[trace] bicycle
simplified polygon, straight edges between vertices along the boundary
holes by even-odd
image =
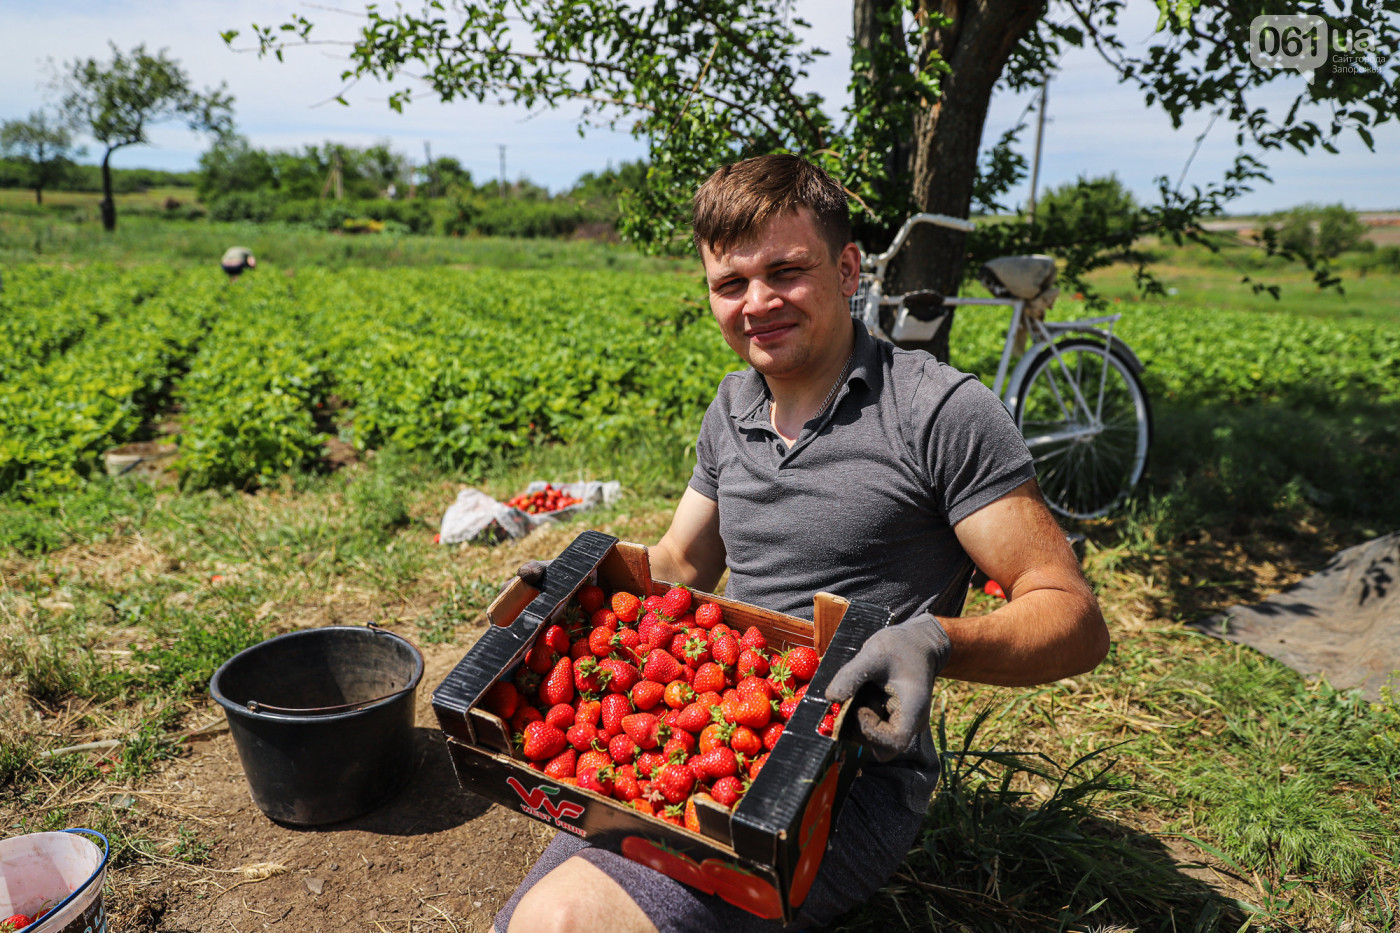
[[[916,225],[924,222],[969,232],[975,228],[969,221],[938,214],[921,213],[908,218],[885,253],[863,257],[859,289],[850,299],[852,315],[876,336],[906,348],[926,346],[949,321],[950,309],[968,306],[1007,306],[1012,312],[992,390],[1011,414],[1032,453],[1041,490],[1052,510],[1070,519],[1090,519],[1104,516],[1123,503],[1144,475],[1152,433],[1152,418],[1147,394],[1140,378],[1144,366],[1130,346],[1112,333],[1120,314],[1053,322],[1026,311],[1027,304],[1041,296],[987,274],[983,278],[994,298],[948,297],[929,291],[884,295],[885,277],[889,264]],[[1018,335],[1024,327],[1033,341],[1012,370],[1011,366]]]

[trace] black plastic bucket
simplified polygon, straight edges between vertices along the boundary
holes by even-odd
[[[331,823],[361,815],[384,803],[403,786],[413,769],[414,700],[425,667],[419,650],[403,638],[373,627],[334,626],[287,633],[244,650],[221,666],[209,682],[212,696],[224,707],[254,801],[268,817],[283,823],[310,825]]]

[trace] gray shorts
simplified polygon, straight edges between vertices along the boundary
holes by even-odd
[[[878,767],[857,777],[843,806],[816,879],[790,930],[805,930],[824,925],[871,899],[895,872],[918,837],[925,807],[915,812],[908,807],[909,783],[907,774],[882,774]],[[641,908],[661,933],[772,933],[785,929],[780,922],[762,919],[719,898],[704,893],[616,853],[593,847],[569,833],[559,832],[495,919],[496,933],[506,933],[512,914],[524,894],[550,871],[574,855],[585,859],[617,882]],[[930,794],[936,781],[936,774],[926,783]]]

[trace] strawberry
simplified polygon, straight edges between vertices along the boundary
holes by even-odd
[[[616,659],[607,659],[600,662],[600,667],[609,673],[609,679],[606,686],[610,692],[619,693],[626,693],[639,681],[641,676],[636,667],[624,661]]]
[[[594,742],[598,737],[598,729],[589,723],[577,722],[566,731],[566,738],[570,745],[578,751],[586,751],[593,747]]]
[[[810,681],[815,674],[820,662],[820,658],[812,647],[800,646],[791,649],[784,657],[784,662],[794,678],[803,682]]]
[[[609,693],[603,698],[601,715],[602,731],[609,738],[621,732],[623,718],[631,714],[632,710],[629,698],[623,694]]]
[[[784,725],[780,722],[771,722],[760,731],[760,736],[764,748],[771,751],[776,744],[778,739],[784,731]]]
[[[727,672],[734,670],[740,654],[739,641],[727,633],[712,640],[710,648],[713,660]]]
[[[638,756],[635,763],[637,774],[643,777],[650,777],[667,762],[665,756],[661,751],[643,751]]]
[[[718,663],[707,662],[699,665],[697,669],[691,685],[695,693],[718,692],[722,691],[726,685],[724,670]]]
[[[622,718],[621,727],[628,737],[644,750],[654,749],[663,742],[669,733],[669,728],[664,726],[656,716],[650,713],[633,713]]]
[[[572,643],[569,654],[572,660],[577,661],[587,657],[593,657],[591,647],[587,636],[578,639]]]
[[[697,759],[706,778],[711,780],[737,774],[738,769],[737,758],[731,748],[720,745],[700,755]]]
[[[629,801],[629,805],[638,811],[649,816],[655,816],[655,808],[651,801],[639,796]]]
[[[738,724],[758,731],[768,725],[771,720],[773,710],[772,701],[762,694],[754,692],[738,693],[738,699],[734,703],[732,719]]]
[[[677,727],[693,734],[698,734],[712,721],[709,708],[700,702],[692,702],[683,708],[678,715],[675,723]]]
[[[32,918],[23,914],[15,914],[3,921],[0,921],[0,933],[7,933],[7,931],[21,931],[35,922],[37,918]],[[42,917],[43,913],[38,916]]]
[[[723,620],[723,615],[721,607],[713,603],[704,603],[695,609],[695,616],[696,624],[705,629],[712,629]]]
[[[562,655],[568,655],[571,645],[568,633],[562,625],[552,624],[545,628],[540,637],[555,653]]]
[[[664,646],[673,656],[682,661],[686,661],[686,647],[689,636],[687,632],[679,629],[676,629],[670,641]]]
[[[769,757],[769,753],[765,752],[753,760],[749,765],[748,771],[749,779],[752,780],[756,778]]]
[[[667,652],[658,648],[648,653],[642,671],[643,676],[648,680],[663,684],[667,684],[681,676],[681,665]]]
[[[669,646],[677,631],[673,626],[653,615],[649,615],[636,627],[643,642],[649,642],[655,646]]]
[[[552,707],[562,704],[568,704],[573,700],[575,692],[575,681],[572,661],[567,657],[562,657],[556,663],[540,685],[539,694],[541,700]]]
[[[781,657],[771,662],[767,680],[778,694],[789,695],[795,690],[796,681],[785,661]]]
[[[527,725],[532,722],[543,721],[543,715],[534,706],[524,705],[517,709],[516,713],[510,718],[510,724],[513,732],[522,733]]]
[[[641,602],[635,595],[624,592],[616,592],[611,599],[611,607],[619,622],[626,623],[632,623],[636,621],[640,612]]]
[[[629,735],[619,734],[608,741],[608,751],[612,761],[618,764],[630,764],[635,758],[638,751],[638,744]]]
[[[662,599],[659,613],[663,616],[674,620],[680,618],[689,611],[692,599],[689,589],[683,586],[678,586],[670,589]]]
[[[680,653],[676,656],[684,659],[691,666],[697,667],[711,660],[708,640],[701,634],[695,634],[687,633]]]
[[[596,700],[580,700],[576,707],[576,723],[592,725],[596,727],[601,717],[601,704]]]
[[[584,611],[590,615],[603,606],[606,600],[606,593],[599,587],[592,584],[586,584],[578,591],[577,600]]]
[[[629,802],[636,800],[641,796],[641,786],[634,769],[631,765],[626,765],[615,770],[614,779],[613,796],[622,801]]]
[[[566,747],[563,751],[546,763],[544,767],[544,774],[557,779],[575,777],[575,771],[577,754],[574,748]]]
[[[709,795],[696,794],[687,798],[684,809],[683,822],[686,829],[696,833],[701,831],[696,802],[697,798],[701,796],[709,797]]]
[[[672,737],[668,740],[662,750],[667,759],[672,761],[683,760],[694,754],[697,749],[697,741],[695,736],[688,732],[682,730],[672,733]]]
[[[761,652],[767,651],[767,643],[766,638],[760,630],[755,626],[750,626],[744,633],[740,641],[740,645],[741,649],[749,649]]]
[[[730,745],[736,753],[748,756],[758,755],[762,750],[762,741],[756,732],[748,726],[738,725],[730,739]]]
[[[575,724],[576,711],[574,707],[567,703],[560,703],[551,707],[545,716],[545,722],[561,730],[567,730]]]
[[[660,615],[664,602],[664,598],[659,595],[653,595],[647,597],[642,603],[642,612]]]
[[[637,709],[644,711],[653,709],[662,701],[665,688],[662,684],[649,680],[639,680],[633,688],[632,693],[632,701]]]
[[[802,697],[796,696],[792,696],[786,698],[780,702],[777,717],[780,721],[785,722],[789,721],[795,712]]]
[[[818,726],[817,732],[825,736],[833,736],[835,729],[835,715],[831,713],[827,713],[823,717]]]
[[[613,790],[612,771],[611,767],[603,767],[578,772],[578,787],[598,793],[604,796],[611,796]]]
[[[621,657],[629,662],[640,663],[641,659],[638,649],[641,642],[641,637],[637,630],[625,627],[618,630],[612,639],[612,643]]]
[[[721,777],[715,781],[711,789],[711,796],[717,802],[726,807],[733,807],[743,794],[743,785],[736,776]]]
[[[987,595],[1002,599],[1006,599],[1005,593],[1003,587],[996,581],[989,579],[983,589]]]
[[[735,686],[735,691],[742,694],[755,693],[769,700],[777,698],[777,692],[771,681],[760,677],[750,675],[741,679]]]
[[[614,612],[606,608],[601,608],[593,613],[590,619],[590,627],[594,629],[599,628],[605,628],[616,631],[619,626],[619,618]]]
[[[689,704],[694,698],[694,692],[691,686],[683,680],[676,680],[667,684],[664,690],[664,702],[673,709],[680,709]]]
[[[606,751],[596,750],[591,750],[578,755],[576,762],[576,774],[581,775],[584,771],[610,767],[612,763],[610,755]]]
[[[529,650],[525,659],[525,666],[531,671],[538,674],[545,674],[554,666],[554,654],[550,646],[541,639],[536,641]]]
[[[613,651],[612,639],[615,631],[604,627],[594,628],[589,634],[588,641],[590,650],[595,657],[602,658],[608,657]]]
[[[763,654],[756,649],[742,649],[738,657],[735,670],[738,677],[756,676],[761,678],[767,676],[769,672],[769,665]]]
[[[498,681],[489,688],[483,695],[481,703],[488,711],[507,721],[523,701],[514,685],[508,681]]]
[[[525,757],[533,761],[542,761],[553,758],[562,752],[566,744],[564,731],[544,721],[536,721],[527,724],[518,740]]]
[[[672,824],[684,827],[683,809],[680,804],[675,804],[664,807],[658,816],[665,821]]]
[[[729,743],[735,731],[735,726],[722,722],[716,722],[704,728],[700,734],[698,744],[699,752],[703,754],[715,748]]]
[[[678,804],[684,801],[694,787],[694,778],[690,770],[683,765],[671,763],[664,766],[653,780],[653,787],[660,791],[665,800],[672,804]]]
[[[719,705],[721,701],[721,694],[715,691],[711,690],[703,692],[697,692],[695,703],[696,702],[700,703],[707,708],[715,707]]]

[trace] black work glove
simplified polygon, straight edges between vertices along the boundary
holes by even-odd
[[[911,748],[921,730],[928,728],[934,682],[948,662],[951,650],[949,638],[939,621],[929,613],[922,613],[901,624],[893,625],[872,635],[853,659],[837,672],[826,691],[827,700],[845,703],[857,695],[866,684],[872,685],[854,711],[864,739],[878,760],[887,761]],[[873,697],[867,705],[866,696]]]
[[[542,589],[545,575],[552,560],[531,560],[521,565],[515,573],[520,579],[536,589]]]

